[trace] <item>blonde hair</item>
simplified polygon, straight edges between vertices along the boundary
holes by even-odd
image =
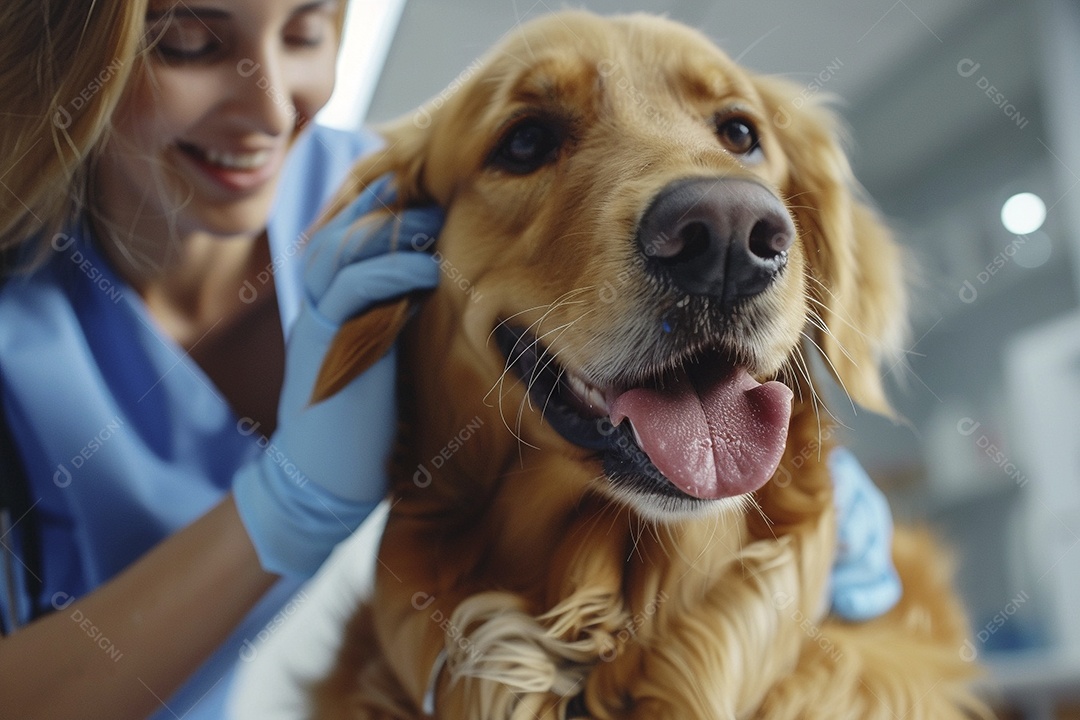
[[[147,44],[145,34],[148,0],[3,0],[0,8],[0,74],[0,98],[10,111],[0,115],[0,254],[34,239],[43,256],[52,235],[71,223],[85,207],[89,172],[95,152],[106,139],[114,112],[133,78],[142,71],[140,57]],[[341,1],[336,20],[340,42],[347,2]],[[0,272],[5,269],[0,256]]]
[[[0,46],[0,94],[8,111],[0,119],[0,244],[0,250],[8,250],[35,236],[44,243],[75,216],[84,201],[89,159],[105,135],[135,65],[145,25],[147,0],[72,0],[68,1],[6,0],[0,6],[0,35],[6,39]]]

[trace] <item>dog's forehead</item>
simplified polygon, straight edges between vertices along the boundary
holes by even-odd
[[[604,147],[630,152],[643,141],[658,139],[698,155],[719,154],[708,121],[717,112],[735,111],[759,122],[768,116],[755,80],[699,31],[668,19],[647,15],[604,17],[582,11],[563,11],[524,23],[509,34],[428,105],[430,130],[426,147],[425,180],[433,197],[448,198],[479,175],[500,137],[523,118],[532,115],[554,119],[576,139],[578,149],[603,145],[590,140],[622,135],[627,141]],[[780,163],[780,153],[771,153],[768,163]],[[781,178],[784,169],[775,166],[773,174]]]
[[[664,18],[645,15],[602,17],[578,11],[561,12],[524,24],[510,34],[487,56],[476,89],[508,102],[530,103],[557,102],[596,100],[604,91],[639,103],[645,93],[656,95],[656,88],[676,89],[685,97],[712,100],[733,94],[754,95],[748,75],[734,64],[720,49],[697,31]]]

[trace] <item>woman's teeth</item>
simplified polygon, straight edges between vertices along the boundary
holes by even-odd
[[[268,150],[240,153],[232,153],[209,148],[205,149],[199,148],[198,152],[206,162],[226,169],[237,170],[249,170],[258,168],[266,164],[272,156],[272,151]]]

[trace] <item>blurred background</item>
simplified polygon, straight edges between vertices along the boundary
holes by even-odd
[[[959,579],[970,611],[974,643],[957,651],[987,663],[994,672],[987,685],[1021,718],[1080,717],[1080,487],[1080,315],[1077,311],[1080,248],[1080,4],[1066,0],[848,0],[666,1],[594,0],[574,4],[605,13],[640,10],[662,13],[701,29],[742,64],[759,72],[781,74],[804,86],[806,97],[828,94],[851,129],[849,150],[857,176],[894,227],[913,259],[913,324],[906,364],[890,369],[893,399],[906,424],[853,412],[839,396],[832,406],[848,427],[842,435],[890,498],[898,519],[932,524],[956,550]],[[450,83],[471,61],[522,21],[563,6],[533,0],[359,0],[352,5],[337,94],[322,120],[341,126],[383,121],[410,111]]]

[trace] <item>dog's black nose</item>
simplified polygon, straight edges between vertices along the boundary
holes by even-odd
[[[726,306],[764,291],[786,264],[788,250],[794,241],[795,228],[783,204],[769,189],[752,180],[717,178],[695,178],[671,183],[658,194],[642,218],[637,239],[651,272],[665,275],[686,293],[715,297]]]

